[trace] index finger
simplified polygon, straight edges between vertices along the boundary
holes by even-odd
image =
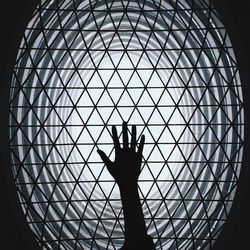
[[[112,126],[112,136],[114,144],[115,150],[120,149],[120,145],[119,140],[117,133],[116,127],[114,126]]]
[[[128,148],[128,136],[127,127],[127,123],[125,122],[124,121],[122,126],[123,128],[123,146],[124,148]]]
[[[143,135],[142,134],[141,138],[138,150],[139,155],[142,155],[142,153],[145,141],[145,136]]]
[[[134,125],[133,124],[132,129],[131,144],[131,149],[134,150],[135,150],[136,144],[136,126]]]

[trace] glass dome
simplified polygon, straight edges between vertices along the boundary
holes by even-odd
[[[208,0],[118,1],[41,0],[29,22],[21,43],[14,70],[10,95],[10,127],[11,163],[19,198],[28,222],[41,245],[48,249],[119,249],[124,241],[124,222],[119,190],[96,151],[99,147],[114,157],[111,128],[115,124],[121,134],[122,121],[127,121],[129,125],[136,125],[139,135],[144,134],[146,138],[142,168],[138,186],[148,232],[153,238],[157,249],[210,249],[227,218],[233,201],[240,171],[243,146],[243,102],[237,64],[229,37],[216,11]]]

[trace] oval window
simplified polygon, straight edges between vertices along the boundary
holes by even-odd
[[[120,249],[124,240],[124,227],[122,206],[118,187],[96,152],[98,146],[114,158],[111,126],[116,125],[120,136],[122,122],[137,126],[138,135],[144,134],[146,138],[142,168],[138,186],[146,225],[157,249],[210,249],[225,223],[233,201],[241,166],[243,143],[243,101],[237,64],[229,37],[216,11],[208,0],[102,1],[41,0],[29,22],[22,40],[14,69],[10,97],[10,125],[11,163],[20,201],[29,224],[41,245],[48,249]]]

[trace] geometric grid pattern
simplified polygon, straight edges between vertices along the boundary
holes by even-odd
[[[27,27],[21,43],[14,70],[10,94],[10,140],[12,169],[20,201],[27,220],[41,245],[48,249],[117,249],[122,246],[124,239],[124,221],[119,189],[96,152],[99,147],[114,158],[114,152],[111,131],[112,125],[116,125],[120,137],[122,120],[137,126],[138,136],[144,134],[146,139],[143,154],[142,168],[138,186],[146,225],[157,249],[210,249],[227,218],[233,201],[240,171],[243,146],[243,109],[241,88],[238,70],[230,40],[224,27],[209,0],[185,0],[125,1],[111,0],[81,1],[77,0],[49,1],[41,0]]]

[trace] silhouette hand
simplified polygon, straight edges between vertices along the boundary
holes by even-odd
[[[127,123],[123,121],[123,149],[121,147],[117,133],[116,127],[114,125],[112,128],[112,135],[114,143],[115,151],[115,160],[112,162],[102,150],[97,151],[103,161],[108,169],[108,170],[113,177],[117,183],[120,189],[123,189],[132,185],[136,185],[140,174],[142,158],[142,153],[145,140],[145,136],[142,135],[139,145],[137,153],[136,150],[136,127],[132,125],[132,129],[131,144],[129,148],[128,140]]]
[[[118,185],[120,190],[123,208],[125,232],[125,239],[123,247],[119,250],[136,250],[140,249],[147,250],[155,250],[154,242],[151,236],[147,234],[147,229],[145,223],[137,186],[137,182],[141,171],[142,153],[145,140],[144,134],[141,137],[137,153],[136,150],[136,127],[132,125],[132,130],[131,143],[129,148],[128,137],[127,124],[125,121],[122,127],[123,147],[122,149],[118,138],[117,131],[115,126],[112,127],[112,134],[115,150],[115,160],[111,161],[103,151],[99,150],[97,151],[106,166]]]

